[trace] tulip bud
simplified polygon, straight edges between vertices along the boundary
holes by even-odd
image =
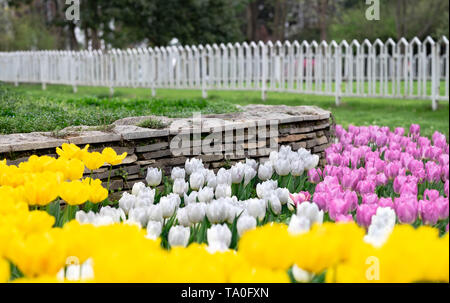
[[[154,187],[158,186],[161,182],[162,176],[162,172],[160,169],[156,168],[150,168],[149,166],[147,173],[146,180],[148,185]]]
[[[159,204],[159,205],[161,209],[163,218],[170,218],[174,213],[176,209],[177,205],[176,200],[170,198],[166,196],[167,197],[161,197]]]
[[[203,186],[204,182],[204,176],[202,172],[196,171],[197,172],[193,172],[190,176],[190,185],[191,189],[196,190],[200,189]]]
[[[252,167],[248,165],[247,164],[244,168],[244,186],[248,185],[252,179],[256,176],[256,170]]]
[[[189,185],[184,179],[178,178],[179,179],[175,179],[173,185],[173,193],[175,193],[181,196],[185,194],[188,191]]]
[[[186,173],[184,169],[179,167],[173,167],[173,168],[171,172],[171,179],[175,181],[175,179],[183,179],[184,181]]]
[[[271,178],[273,174],[273,167],[271,162],[269,161],[259,166],[258,173],[258,178],[263,181],[265,181]]]
[[[285,176],[289,174],[290,172],[290,162],[286,159],[278,159],[274,166],[275,168],[276,173],[280,176]]]

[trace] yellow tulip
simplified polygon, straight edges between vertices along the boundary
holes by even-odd
[[[80,181],[73,181],[71,182],[64,182],[60,184],[59,189],[59,196],[66,202],[70,205],[80,205],[84,203],[89,199],[90,195],[90,190],[89,185],[84,184]]]
[[[86,167],[92,171],[93,170],[95,170],[99,168],[105,163],[105,159],[103,155],[101,153],[97,152],[93,152],[91,153],[87,153],[83,155],[82,160]]]
[[[121,164],[123,160],[127,155],[127,154],[125,151],[123,154],[119,155],[114,151],[114,149],[107,147],[102,151],[102,155],[104,156],[106,162],[112,165],[116,165]]]

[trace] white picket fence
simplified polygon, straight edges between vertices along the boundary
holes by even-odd
[[[429,37],[423,41],[415,38],[409,42],[403,38],[396,43],[391,38],[384,43],[378,39],[372,43],[368,40],[336,43],[318,42],[259,42],[196,46],[176,46],[103,51],[99,50],[87,51],[24,51],[0,53],[0,81],[18,83],[42,83],[43,89],[49,84],[59,84],[72,85],[76,93],[77,86],[101,86],[110,87],[111,91],[116,87],[139,87],[150,88],[154,97],[158,88],[183,89],[200,89],[205,98],[208,90],[260,90],[264,100],[268,91],[287,92],[335,96],[338,106],[342,97],[371,97],[417,99],[430,99],[435,110],[439,100],[448,101],[449,93],[449,42],[447,37],[442,37],[438,42]]]

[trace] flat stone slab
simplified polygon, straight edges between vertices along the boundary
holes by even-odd
[[[196,131],[206,133],[219,132],[220,128],[237,130],[277,123],[279,124],[294,123],[304,121],[317,121],[331,118],[331,113],[316,106],[288,106],[282,105],[276,106],[255,104],[237,107],[241,110],[235,113],[208,115],[202,115],[200,121],[189,118],[171,118],[159,116],[130,117],[118,120],[111,125],[103,127],[95,127],[83,126],[69,127],[56,133],[48,132],[40,132],[0,135],[0,154],[5,153],[32,150],[55,148],[65,143],[73,143],[79,145],[128,141],[146,139],[191,133]],[[159,129],[152,129],[136,126],[146,119],[158,120],[166,127]],[[150,153],[155,152],[167,146],[148,145],[140,149]],[[301,131],[289,133],[302,133]]]

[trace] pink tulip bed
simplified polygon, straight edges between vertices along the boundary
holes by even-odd
[[[445,135],[436,131],[431,139],[420,136],[420,125],[412,124],[409,131],[399,127],[392,132],[388,127],[368,126],[349,126],[347,131],[339,124],[335,131],[337,139],[325,152],[327,164],[323,169],[317,168],[309,170],[308,175],[309,182],[315,184],[310,191],[313,200],[325,214],[323,219],[337,222],[356,221],[360,226],[369,227],[372,219],[379,207],[390,207],[395,211],[397,223],[410,224],[414,226],[427,225],[438,228],[442,234],[448,231],[449,213],[449,147]],[[309,198],[308,193],[304,193],[305,199]]]

